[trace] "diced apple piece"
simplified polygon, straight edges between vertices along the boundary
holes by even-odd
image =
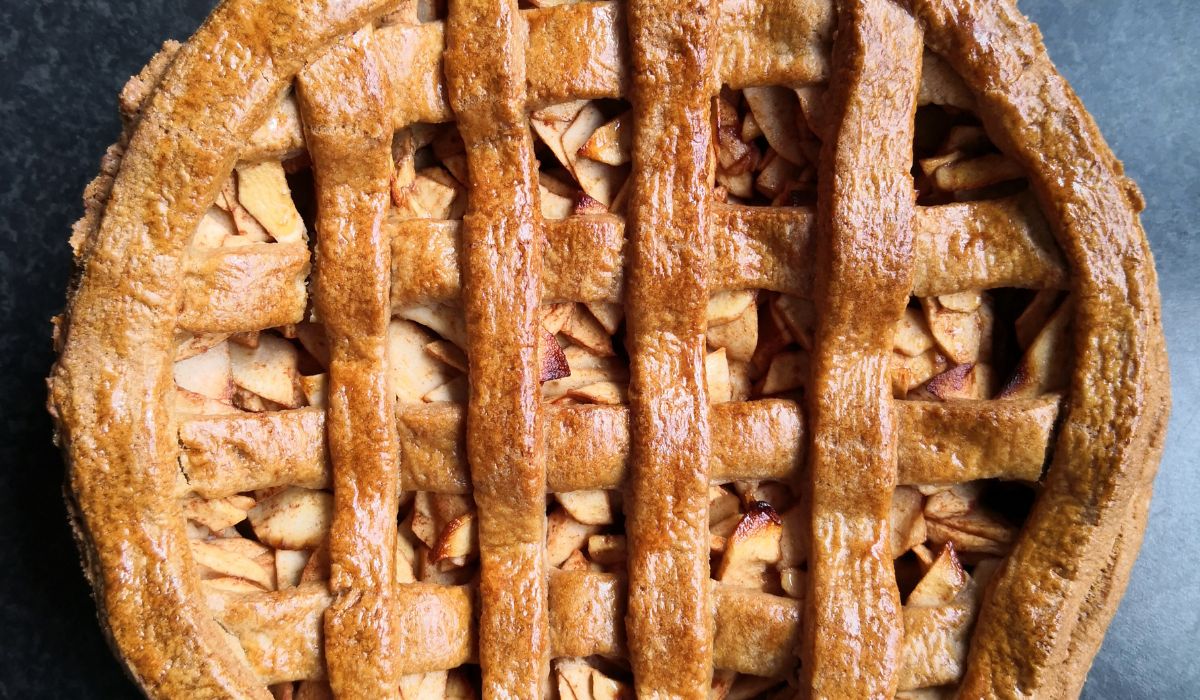
[[[249,581],[267,590],[274,589],[273,572],[261,563],[253,556],[247,556],[248,552],[227,546],[228,540],[190,540],[189,542],[194,560],[200,570],[201,577],[207,579],[225,577],[232,577]],[[241,540],[252,545],[257,544],[245,540]],[[263,551],[269,553],[264,546]]]
[[[707,354],[705,360],[705,366],[707,387],[710,403],[714,404],[729,402],[732,397],[732,388],[730,380],[729,367],[725,349],[721,348],[713,352]]]
[[[709,486],[709,510],[710,526],[722,521],[734,515],[738,515],[740,511],[740,498],[719,486]]]
[[[211,207],[202,218],[192,239],[191,246],[200,249],[212,249],[219,248],[229,236],[237,235],[237,230],[233,219],[229,213],[217,207]]]
[[[993,381],[991,366],[983,363],[968,363],[951,368],[932,378],[923,386],[910,394],[910,398],[945,401],[967,399],[987,399],[991,397]]]
[[[580,149],[578,155],[591,160],[614,166],[622,165],[630,161],[632,143],[631,112],[627,111],[597,128]]]
[[[893,343],[896,351],[908,357],[915,357],[924,353],[934,345],[934,339],[928,328],[924,316],[920,310],[909,306],[904,312],[900,320],[896,325]]]
[[[547,518],[547,556],[550,566],[559,566],[570,556],[571,552],[583,547],[590,536],[597,533],[599,527],[594,525],[587,525],[576,520],[564,509],[554,509]]]
[[[808,382],[809,368],[809,356],[807,352],[801,350],[782,352],[778,353],[772,361],[763,381],[760,392],[764,395],[772,395],[795,390],[804,386]]]
[[[237,172],[239,201],[270,234],[274,240],[281,242],[293,242],[306,240],[306,229],[293,201],[282,165],[274,160],[260,163],[238,165]]]
[[[746,309],[753,306],[756,296],[754,290],[739,290],[733,291],[718,292],[710,296],[706,310],[706,321],[709,326],[716,326],[728,323],[736,319],[744,313]]]
[[[311,555],[311,551],[299,550],[277,549],[274,551],[278,588],[282,590],[294,587],[299,585],[303,571]]]
[[[222,342],[205,351],[174,363],[173,369],[174,381],[179,388],[219,401],[228,402],[232,399],[234,382],[232,373],[230,351],[228,342]]]
[[[435,339],[420,326],[412,321],[393,319],[388,327],[388,344],[389,378],[392,391],[400,402],[409,403],[421,402],[427,393],[449,382],[454,376],[453,369],[430,356],[423,348]]]
[[[246,496],[234,495],[222,498],[208,499],[193,497],[186,499],[183,504],[183,509],[185,517],[214,531],[219,531],[237,524],[246,519],[248,510],[255,505],[254,499]]]
[[[426,403],[446,402],[462,404],[466,403],[468,399],[468,383],[466,375],[460,375],[446,383],[428,392],[422,396],[422,401]]]
[[[807,159],[800,140],[797,117],[798,100],[795,93],[785,88],[774,86],[770,87],[751,87],[743,90],[746,101],[757,123],[765,135],[769,144],[780,155],[796,165],[803,165]]]
[[[780,518],[771,506],[762,502],[752,502],[729,538],[717,572],[716,579],[726,584],[760,590],[764,587],[767,567],[780,561],[782,529]]]
[[[248,517],[256,535],[261,542],[277,548],[288,549],[311,549],[320,544],[327,534],[332,517],[333,507],[333,496],[327,492],[296,487],[289,487],[261,501],[249,511]]]
[[[586,525],[605,525],[613,523],[613,511],[611,499],[608,491],[598,490],[591,490],[557,493],[556,498],[566,511],[576,520]]]
[[[289,408],[299,407],[303,402],[299,385],[298,350],[288,341],[275,335],[262,335],[257,348],[248,348],[238,345],[229,345],[233,381],[237,386],[273,402]]]

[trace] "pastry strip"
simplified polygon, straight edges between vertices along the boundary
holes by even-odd
[[[902,315],[912,289],[914,194],[911,174],[913,132],[923,41],[914,19],[887,0],[851,0],[839,4],[839,28],[834,50],[835,75],[830,104],[836,115],[823,146],[818,194],[818,236],[816,256],[816,298],[822,300],[815,333],[808,401],[810,406],[812,518],[803,674],[815,697],[890,697],[895,693],[902,635],[899,598],[889,540],[888,516],[897,480],[897,421],[889,377],[895,321]]]
[[[712,631],[709,594],[708,495],[711,448],[708,395],[704,368],[708,265],[711,255],[711,96],[717,91],[715,56],[717,17],[711,6],[679,0],[632,0],[627,8],[631,64],[630,98],[634,120],[628,227],[627,344],[630,356],[630,472],[625,499],[629,586],[627,625],[629,655],[638,697],[708,698],[712,675]]]
[[[266,118],[293,76],[313,54],[384,11],[387,3],[364,0],[315,0],[301,5],[282,3],[268,9],[254,2],[235,0],[221,5],[174,60],[133,134],[101,220],[82,243],[79,280],[69,303],[70,326],[50,380],[51,403],[67,463],[74,523],[111,644],[120,652],[128,673],[153,697],[188,696],[271,698],[269,693],[231,650],[226,636],[205,608],[173,486],[179,474],[170,411],[172,340],[182,294],[182,256],[189,237],[232,169],[242,144]],[[236,67],[210,57],[226,55],[236,45],[240,59]],[[269,15],[272,32],[261,31]]]
[[[1035,480],[1041,475],[1058,411],[1057,396],[1026,400],[933,402],[897,401],[899,483],[904,485],[958,483],[979,479]],[[328,484],[329,474],[324,442],[323,414],[314,407],[281,412],[200,417],[184,420],[180,427],[185,493],[217,498],[252,490],[289,484],[320,489]],[[763,399],[714,405],[711,410],[712,451],[710,481],[719,484],[741,479],[788,480],[803,463],[806,438],[800,407],[787,400]],[[545,407],[547,492],[622,488],[628,477],[629,445],[628,408],[623,406],[565,405]],[[447,403],[401,407],[398,412],[403,490],[469,494],[471,487],[465,452],[463,407]]]
[[[993,582],[980,614],[961,692],[971,697],[1010,687],[1026,695],[1056,695],[1063,673],[1085,669],[1096,647],[1074,643],[1077,619],[1086,627],[1104,628],[1114,609],[1113,600],[1100,605],[1086,598],[1103,581],[1120,589],[1128,575],[1133,557],[1113,557],[1113,540],[1126,531],[1136,539],[1140,526],[1127,524],[1136,510],[1135,495],[1147,492],[1159,458],[1169,400],[1164,343],[1159,318],[1160,303],[1151,253],[1137,217],[1142,201],[1071,88],[1049,61],[1036,28],[1009,3],[970,3],[970,21],[964,20],[967,3],[956,0],[919,0],[912,3],[929,30],[930,45],[949,59],[981,104],[985,124],[1001,148],[1023,166],[1072,272],[1073,324],[1077,354],[1063,422],[1042,491],[1004,567]]]
[[[207,600],[217,618],[240,641],[254,670],[267,682],[321,678],[324,671],[320,640],[320,617],[332,600],[327,590],[319,584],[303,584],[298,588],[250,594],[211,594]],[[801,601],[712,582],[713,611],[707,613],[716,632],[713,660],[717,668],[774,677],[788,672],[795,660],[791,650],[799,640]],[[477,640],[473,619],[477,612],[475,592],[471,587],[416,583],[398,587],[394,612],[399,673],[407,674],[450,669],[476,661]],[[553,658],[597,655],[618,658],[626,654],[624,627],[625,579],[611,574],[553,571],[549,577],[549,635]]]
[[[537,173],[527,116],[525,65],[526,25],[518,13],[516,0],[459,0],[450,3],[444,59],[447,89],[465,147],[471,191],[462,231],[463,302],[466,319],[469,386],[465,444],[477,510],[480,559],[479,610],[480,661],[484,697],[542,698],[548,681],[549,643],[547,611],[545,470],[539,376],[538,338],[542,264],[542,230],[537,198]]]
[[[325,616],[326,657],[331,685],[341,698],[396,698],[393,618],[391,612],[400,479],[393,396],[387,381],[387,331],[390,315],[390,245],[380,226],[390,202],[391,130],[385,127],[391,98],[382,88],[370,29],[356,33],[305,69],[297,78],[296,91],[314,171],[317,205],[314,299],[318,316],[324,321],[330,351],[328,407],[325,423],[332,476],[334,511],[329,540],[333,602]]]

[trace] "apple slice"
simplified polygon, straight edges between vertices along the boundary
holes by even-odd
[[[578,521],[586,525],[606,525],[614,523],[613,510],[610,494],[606,491],[597,489],[580,491],[557,493],[556,498],[567,512]]]
[[[707,387],[710,403],[715,404],[729,402],[732,397],[732,388],[730,380],[729,365],[724,347],[707,354],[705,360],[705,367]]]
[[[632,142],[631,111],[626,111],[596,129],[578,152],[579,156],[608,165],[617,166],[630,162]]]
[[[603,566],[611,566],[625,563],[627,556],[627,544],[625,536],[610,534],[596,534],[589,537],[587,541],[587,549],[590,560]]]
[[[768,566],[778,563],[782,555],[781,546],[782,528],[780,518],[769,504],[755,501],[749,504],[747,513],[741,518],[729,538],[716,575],[717,580],[730,585],[761,590],[765,587]]]
[[[612,344],[612,338],[598,320],[589,313],[588,314],[577,308],[560,330],[563,335],[599,356],[611,356],[615,355]]]
[[[763,380],[760,393],[768,396],[802,388],[808,382],[809,368],[809,356],[807,352],[801,350],[782,352],[778,353],[772,361],[766,375]]]
[[[388,351],[389,379],[392,390],[398,401],[405,403],[420,403],[426,394],[450,381],[454,376],[454,370],[426,353],[424,347],[436,339],[423,328],[412,321],[393,319],[388,327]]]
[[[466,329],[464,315],[460,309],[456,309],[444,304],[430,304],[420,306],[410,307],[399,311],[395,314],[401,318],[418,323],[430,329],[445,339],[450,341],[463,350],[466,346]]]
[[[308,376],[301,376],[300,381],[301,389],[304,395],[306,405],[316,407],[323,408],[327,407],[327,397],[328,375],[324,373],[316,375]]]
[[[797,117],[798,102],[796,93],[783,87],[774,86],[770,87],[750,87],[743,90],[746,101],[757,123],[763,132],[772,148],[781,156],[796,165],[802,165],[808,160],[800,141]]]
[[[193,558],[199,570],[201,578],[208,579],[224,577],[231,577],[248,581],[258,585],[263,589],[270,590],[274,588],[274,572],[258,560],[258,556],[253,549],[227,546],[230,540],[189,540]],[[247,540],[240,541],[261,549],[260,553],[271,554],[268,549]]]
[[[586,99],[549,106],[531,113],[531,124],[536,134],[551,150],[562,165],[569,167],[567,155],[562,142],[562,137],[576,117],[588,102]]]
[[[311,555],[311,551],[303,550],[276,549],[274,551],[277,582],[279,590],[295,587],[299,585],[303,571]]]
[[[890,523],[892,554],[893,558],[897,558],[916,545],[925,542],[926,532],[923,510],[924,499],[918,490],[900,485],[893,494],[889,519]]]
[[[598,532],[599,526],[583,524],[576,520],[564,509],[559,508],[552,511],[547,518],[547,558],[550,565],[557,567],[567,560],[572,552],[583,547],[590,536]]]
[[[175,384],[180,388],[211,399],[228,403],[232,399],[234,384],[229,343],[222,341],[205,351],[174,363],[173,372]]]
[[[1069,340],[1073,310],[1072,300],[1069,296],[1062,303],[1029,346],[1017,367],[1013,376],[997,397],[1007,399],[1032,398],[1067,387],[1072,359],[1072,348]]]
[[[229,338],[230,334],[226,333],[195,333],[177,329],[175,335],[175,351],[174,358],[176,362],[204,353]]]
[[[752,289],[732,291],[718,292],[710,296],[706,309],[706,320],[709,326],[721,325],[732,321],[739,317],[747,308],[754,305],[755,293]]]
[[[234,344],[229,346],[233,382],[238,386],[258,396],[288,408],[296,408],[302,405],[303,399],[299,384],[298,351],[292,343],[277,336],[263,334],[257,348],[249,348]]]
[[[289,487],[264,499],[248,512],[248,517],[256,535],[261,542],[281,549],[311,549],[321,543],[327,535],[333,512],[333,496],[327,492],[294,487]]]
[[[436,544],[432,549],[430,556],[431,562],[436,563],[455,557],[467,557],[478,553],[475,515],[471,512],[466,512],[452,519],[445,525]]]
[[[907,307],[895,327],[893,346],[896,351],[908,357],[915,357],[924,353],[934,345],[934,339],[920,310],[912,307]]]
[[[540,382],[550,381],[570,376],[571,370],[566,355],[558,342],[551,333],[543,328],[539,339],[540,369]]]
[[[285,243],[307,240],[306,229],[293,201],[282,165],[274,160],[260,163],[238,165],[237,172],[239,203],[264,227],[274,240]]]
[[[444,700],[446,695],[447,671],[443,670],[399,676],[399,694],[400,700]]]
[[[710,347],[724,349],[729,360],[747,362],[752,358],[758,343],[758,307],[752,303],[736,318],[726,323],[708,327],[706,334],[707,342]]]
[[[244,495],[234,495],[228,497],[213,499],[205,499],[197,497],[188,498],[183,503],[183,509],[185,517],[214,531],[219,531],[237,524],[246,519],[247,513],[255,504],[254,499]]]
[[[228,212],[214,206],[209,209],[202,218],[192,239],[191,246],[200,249],[212,249],[219,248],[229,236],[237,235],[237,230],[233,219]]]

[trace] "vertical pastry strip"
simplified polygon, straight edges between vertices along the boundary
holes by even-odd
[[[889,697],[895,692],[901,636],[900,605],[889,543],[888,515],[897,481],[897,423],[889,377],[894,325],[907,304],[913,276],[912,252],[914,195],[911,174],[913,131],[923,43],[916,21],[888,0],[851,0],[840,5],[839,32],[834,51],[833,108],[839,119],[830,125],[823,147],[818,199],[817,298],[823,300],[824,313],[818,318],[808,399],[811,413],[812,535],[809,566],[810,584],[803,669],[815,697]]]
[[[389,205],[391,128],[387,121],[389,96],[382,83],[369,28],[353,35],[297,76],[297,94],[314,171],[318,207],[314,296],[317,315],[325,324],[330,356],[326,426],[334,489],[334,516],[330,534],[331,591],[335,598],[325,617],[326,653],[331,685],[341,698],[384,698],[397,696],[394,665],[393,578],[400,473],[393,396],[387,381],[387,330],[390,314],[390,243],[380,227]]]
[[[713,56],[715,6],[672,0],[634,0],[628,9],[632,70],[631,98],[634,120],[632,192],[629,204],[628,343],[631,360],[631,477],[626,503],[629,550],[629,602],[627,624],[631,660],[638,697],[707,698],[712,669],[712,631],[709,599],[708,496],[710,450],[709,406],[704,371],[708,262],[712,248],[710,225],[711,96],[716,92]]]
[[[536,169],[526,111],[525,45],[527,28],[514,0],[459,0],[450,4],[446,33],[445,69],[449,95],[466,151],[471,193],[463,225],[463,287],[470,383],[466,444],[479,520],[480,584],[479,647],[485,697],[541,698],[548,675],[549,650],[545,499],[546,485],[539,378],[538,309],[541,300],[542,224],[538,209]]]

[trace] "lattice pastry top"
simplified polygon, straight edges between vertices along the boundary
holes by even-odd
[[[1136,554],[1170,400],[1153,263],[1137,216],[1142,199],[1010,0],[729,0],[704,6],[673,0],[571,3],[503,0],[225,0],[186,45],[169,44],[121,94],[128,128],[86,194],[87,212],[72,238],[80,273],[57,329],[50,404],[69,466],[68,501],[104,628],[133,678],[151,697],[706,697],[1063,696],[1078,693]]]

